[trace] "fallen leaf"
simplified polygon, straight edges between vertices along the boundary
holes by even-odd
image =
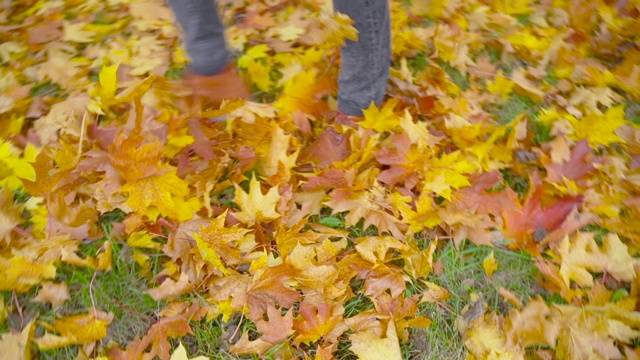
[[[293,329],[298,334],[294,340],[297,343],[311,343],[316,341],[327,334],[332,331],[341,318],[341,314],[335,314],[334,311],[335,308],[328,304],[324,303],[316,305],[304,301],[300,303],[299,318],[294,320],[293,325]]]
[[[371,331],[357,332],[349,336],[352,344],[351,349],[359,358],[365,360],[382,359],[382,358],[391,360],[402,359],[400,347],[393,319],[391,319],[387,324],[386,329],[382,337]]]
[[[507,301],[517,308],[522,308],[523,305],[521,300],[513,293],[510,291],[502,287],[498,289],[498,291],[499,295],[505,299]]]
[[[179,313],[163,318],[151,326],[144,337],[134,339],[128,346],[125,352],[120,355],[127,359],[152,358],[157,357],[164,360],[170,360],[171,345],[168,339],[175,337],[181,337],[186,335],[192,333],[189,321],[195,321],[199,320],[204,316],[204,312],[197,304],[193,304]]]
[[[168,360],[208,360],[209,358],[205,356],[198,356],[193,358],[189,358],[187,354],[187,352],[182,343],[181,341],[179,345],[174,351],[171,355],[170,359]]]
[[[189,277],[186,273],[181,273],[177,282],[169,278],[163,281],[161,285],[153,289],[147,290],[147,294],[157,301],[163,300],[172,297],[178,296],[183,294],[193,289],[194,286],[195,285],[189,282]]]
[[[498,264],[494,256],[494,252],[492,251],[489,255],[485,257],[482,264],[485,271],[487,275],[491,278],[493,274],[498,267]]]
[[[394,131],[400,129],[400,120],[399,116],[395,115],[394,110],[398,103],[398,100],[390,100],[379,109],[373,102],[369,107],[363,111],[364,120],[359,123],[364,129],[371,129],[378,132]]]
[[[346,136],[337,132],[333,127],[328,127],[318,138],[301,152],[300,157],[300,161],[313,160],[318,162],[320,168],[326,168],[334,163],[345,159],[350,154],[348,141]]]
[[[270,188],[266,195],[262,195],[261,184],[254,176],[250,181],[249,186],[249,193],[244,192],[240,187],[236,185],[236,196],[234,200],[240,207],[242,211],[237,213],[233,213],[233,216],[243,223],[251,226],[257,222],[269,221],[274,220],[280,217],[275,208],[280,198],[277,186]]]
[[[107,337],[107,329],[109,325],[113,320],[114,316],[111,312],[108,314],[98,310],[94,309],[88,313],[65,317],[55,320],[53,324],[53,329],[60,335],[55,335],[51,333],[47,333],[41,337],[34,339],[35,342],[41,350],[48,350],[78,344],[89,344]]]
[[[0,347],[2,350],[2,359],[31,360],[31,342],[35,328],[33,328],[33,322],[29,322],[20,333],[6,332],[0,338]]]
[[[257,320],[256,325],[257,329],[263,334],[260,338],[261,340],[272,344],[276,344],[285,341],[288,337],[294,333],[293,326],[294,319],[292,311],[287,311],[284,316],[280,316],[282,311],[277,309],[274,307],[268,307],[267,312],[268,320]]]
[[[44,282],[42,286],[38,293],[35,297],[30,300],[33,302],[46,303],[50,303],[53,308],[57,308],[69,299],[69,294],[67,286],[65,282],[57,284],[56,283]]]
[[[434,283],[426,281],[424,282],[427,287],[427,289],[424,293],[420,301],[421,302],[443,302],[447,300],[451,295],[446,289]]]
[[[523,346],[542,345],[554,346],[559,335],[562,325],[556,321],[551,316],[551,309],[540,299],[534,299],[527,304],[522,310],[514,311],[510,313],[505,325],[507,329],[507,338],[509,343],[514,345],[519,343]]]

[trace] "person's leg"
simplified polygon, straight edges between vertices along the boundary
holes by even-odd
[[[338,79],[339,91],[338,95],[339,109],[349,115],[362,116],[362,110],[368,108],[373,100],[378,106],[382,101],[386,92],[386,86],[389,75],[391,58],[390,19],[388,0],[334,0],[334,9],[351,17],[355,21],[354,26],[359,32],[357,42],[347,40],[346,46],[341,49],[341,57],[342,65]]]
[[[184,38],[186,49],[192,60],[190,67],[194,74],[207,76],[217,74],[223,71],[229,62],[230,55],[227,49],[224,34],[224,27],[220,18],[215,4],[213,0],[167,0],[174,12],[179,23],[184,31]]]
[[[249,98],[250,93],[242,77],[236,69],[229,65],[231,57],[226,45],[224,34],[224,27],[218,13],[214,0],[167,0],[174,12],[178,21],[184,30],[184,38],[186,49],[192,60],[190,68],[185,77],[185,83],[192,91],[192,96],[201,104],[208,106],[218,106],[224,99]]]

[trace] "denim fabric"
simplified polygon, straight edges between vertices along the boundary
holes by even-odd
[[[349,115],[362,116],[362,110],[368,107],[373,102],[379,105],[385,95],[391,60],[390,23],[389,6],[387,0],[334,0],[334,9],[352,18],[359,33],[358,41],[349,41],[341,50],[342,65],[338,79],[339,91],[338,95],[339,109]],[[219,72],[226,66],[230,56],[225,43],[223,27],[214,2],[210,0],[168,0],[184,32],[186,48],[192,60],[191,69],[198,75],[212,75]]]
[[[354,25],[359,33],[357,42],[348,40],[346,46],[341,49],[341,59],[342,63],[338,81],[339,88],[338,101],[340,110],[347,114],[360,116],[363,109],[368,108],[373,100],[378,106],[383,100],[389,75],[391,57],[390,26],[389,6],[387,0],[334,0],[334,9],[349,16],[355,21]]]
[[[190,67],[193,72],[200,75],[213,75],[222,71],[226,66],[230,59],[230,54],[226,46],[226,42],[224,36],[224,27],[218,14],[216,4],[211,0],[167,0],[174,12],[177,19],[184,31],[184,40],[186,49],[190,56],[192,61]]]

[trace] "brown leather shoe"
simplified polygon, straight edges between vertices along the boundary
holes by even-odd
[[[328,112],[325,116],[328,122],[330,123],[349,126],[350,127],[356,127],[358,122],[362,120],[362,117],[360,116],[349,115],[339,110],[334,110]]]
[[[218,107],[223,100],[238,99],[248,99],[250,95],[249,89],[242,76],[235,67],[229,65],[220,73],[208,76],[194,74],[190,70],[185,74],[184,81],[185,85],[191,89],[194,100],[201,102],[208,107]]]

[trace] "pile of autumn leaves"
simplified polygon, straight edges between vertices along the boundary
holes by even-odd
[[[0,118],[0,203],[0,290],[19,293],[39,288],[35,301],[62,308],[69,296],[66,285],[55,280],[60,264],[110,271],[113,242],[128,244],[142,276],[150,278],[149,296],[169,303],[149,330],[128,344],[101,344],[114,317],[96,305],[85,313],[55,318],[52,324],[34,317],[2,337],[0,344],[17,358],[27,357],[32,340],[40,350],[76,345],[83,356],[121,359],[170,358],[170,339],[190,334],[189,321],[221,317],[225,321],[253,322],[256,332],[244,332],[229,350],[235,353],[270,353],[276,357],[332,358],[342,338],[350,341],[350,350],[362,359],[401,358],[400,343],[408,341],[410,328],[429,328],[430,320],[417,314],[423,302],[446,303],[449,291],[426,279],[438,268],[433,254],[448,241],[500,246],[532,254],[546,292],[562,299],[554,304],[539,299],[520,299],[502,288],[501,295],[514,306],[508,314],[479,311],[460,327],[470,358],[636,358],[635,339],[640,336],[638,265],[640,202],[640,129],[637,125],[640,78],[638,42],[640,5],[639,1],[414,1],[411,7],[392,1],[394,65],[386,104],[367,109],[361,122],[333,125],[328,119],[334,104],[338,45],[357,36],[347,17],[331,14],[323,1],[305,3],[232,1],[221,3],[224,17],[236,24],[228,30],[229,45],[241,53],[238,63],[259,93],[275,96],[273,103],[227,102],[219,109],[202,109],[187,102],[187,91],[166,78],[187,62],[169,11],[161,2],[116,0],[105,3],[24,1],[0,12]],[[97,219],[117,208],[127,215],[106,237]],[[374,307],[345,318],[345,303],[357,296],[367,297]],[[379,235],[355,237],[343,228],[373,226]],[[529,187],[518,194],[502,174],[523,179]],[[152,274],[149,256],[162,252],[163,271]],[[0,321],[20,308],[19,302],[0,305]],[[98,245],[97,255],[88,258],[80,249],[84,242]],[[484,261],[488,276],[501,268],[492,255]],[[523,102],[527,104],[507,119],[496,116]],[[603,235],[582,231],[588,225],[606,230]],[[318,215],[334,214],[332,222],[318,221]],[[203,120],[225,115],[225,122]],[[178,300],[196,292],[190,301]]]

